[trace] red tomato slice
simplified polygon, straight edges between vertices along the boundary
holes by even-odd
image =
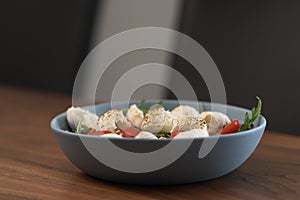
[[[179,132],[178,130],[174,131],[173,131],[170,136],[170,138],[174,138]]]
[[[235,120],[233,121],[222,129],[221,134],[227,134],[234,133],[238,132],[238,131],[240,127],[239,121],[237,120]]]
[[[113,132],[105,130],[101,132],[103,132],[103,134],[108,134]]]
[[[100,135],[112,133],[109,131],[105,131],[107,130],[101,131],[97,131],[96,129],[92,129],[88,134],[89,135],[94,135],[99,136]]]
[[[133,138],[140,133],[140,130],[134,127],[131,127],[127,128],[123,130],[121,130],[121,134],[119,134],[123,137],[129,138]]]

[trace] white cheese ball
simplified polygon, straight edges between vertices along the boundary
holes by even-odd
[[[208,129],[208,133],[211,135],[215,135],[219,133],[223,128],[224,127],[230,123],[231,123],[231,121],[228,116],[224,114],[219,112],[214,112],[208,111],[206,112],[202,112],[199,117],[203,119],[207,122]]]
[[[68,124],[72,130],[75,130],[80,122],[81,126],[82,129],[84,134],[88,133],[90,129],[98,129],[97,123],[98,117],[97,115],[81,108],[72,106],[66,111],[67,119]]]
[[[156,108],[148,111],[143,120],[141,125],[141,129],[144,131],[147,131],[152,133],[165,132],[170,132],[176,121],[176,117],[173,116],[169,111],[165,111],[163,107],[159,107],[161,108]]]
[[[208,130],[202,129],[192,129],[192,130],[181,132],[177,134],[174,138],[176,139],[177,138],[189,138],[204,137],[208,137],[209,135],[207,131]]]
[[[103,137],[116,138],[121,138],[123,137],[115,133],[111,133],[107,134],[99,135],[99,137]]]
[[[195,117],[199,116],[199,112],[194,108],[190,106],[185,105],[181,105],[177,107],[172,110],[171,113],[172,114],[178,118],[179,119],[183,117]]]
[[[139,127],[140,129],[144,116],[143,111],[139,109],[136,105],[137,104],[133,104],[133,106],[132,104],[128,110],[126,115],[127,119],[131,121],[135,127]]]
[[[136,134],[135,138],[152,139],[158,139],[155,135],[149,132],[145,131],[141,131],[137,136]]]
[[[169,111],[165,111],[164,126],[161,131],[166,133],[171,132],[172,128],[173,128],[177,121],[177,118],[170,113]]]
[[[131,124],[124,115],[122,110],[110,110],[100,116],[97,123],[99,130],[103,131],[107,131],[114,132],[118,130],[118,129],[122,130],[132,126],[131,125]]]
[[[206,130],[207,129],[207,125],[205,120],[199,117],[185,117],[178,119],[172,130],[173,131],[179,131],[181,132],[190,130],[195,129],[202,129]]]

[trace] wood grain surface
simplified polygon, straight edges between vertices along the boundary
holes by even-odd
[[[231,173],[215,180],[192,184],[154,187],[118,184],[96,179],[87,175],[75,167],[63,154],[55,140],[49,126],[51,118],[63,111],[71,104],[71,97],[43,92],[5,86],[0,86],[0,125],[0,199],[6,200],[15,199],[111,199],[219,199],[300,199],[300,137],[266,131],[260,144],[252,156],[241,166]]]

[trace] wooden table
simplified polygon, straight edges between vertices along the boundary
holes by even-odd
[[[50,118],[63,111],[71,104],[71,97],[39,91],[0,86],[0,106],[1,110],[0,115],[1,126],[0,131],[1,136],[0,143],[0,199],[110,199],[237,199],[300,199],[300,137],[266,131],[260,144],[253,155],[241,166],[233,172],[223,177],[210,181],[193,184],[155,187],[137,186],[112,183],[96,179],[88,176],[71,164],[63,154],[56,142],[49,126]]]

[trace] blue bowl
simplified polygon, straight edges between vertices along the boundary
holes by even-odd
[[[54,118],[51,122],[51,128],[59,145],[66,156],[70,161],[80,169],[91,176],[110,181],[131,184],[154,185],[179,184],[204,181],[220,177],[234,170],[247,160],[257,146],[262,136],[266,126],[266,120],[262,115],[254,122],[255,127],[250,130],[233,134],[217,136],[213,136],[206,138],[184,139],[160,139],[156,140],[142,139],[118,138],[107,138],[95,136],[73,134],[69,129],[66,118],[66,113],[62,113]],[[214,104],[214,111],[222,111],[226,107],[227,115],[231,118],[243,121],[245,112],[250,112],[250,110],[238,107],[221,104]],[[95,108],[96,114],[100,115],[105,112],[111,109],[111,103],[107,103],[94,106],[83,107],[84,109],[91,110]],[[164,100],[163,106],[167,109],[172,109],[179,105],[177,100]],[[198,101],[179,101],[183,104],[198,108]],[[126,102],[117,102],[113,105],[121,109],[129,106]],[[205,102],[203,104],[205,110],[211,110],[211,103]],[[152,105],[156,100],[150,100],[144,103],[146,107]],[[169,150],[162,153],[152,153],[163,149]],[[120,153],[114,149],[122,150]],[[137,103],[135,100],[129,103]]]

